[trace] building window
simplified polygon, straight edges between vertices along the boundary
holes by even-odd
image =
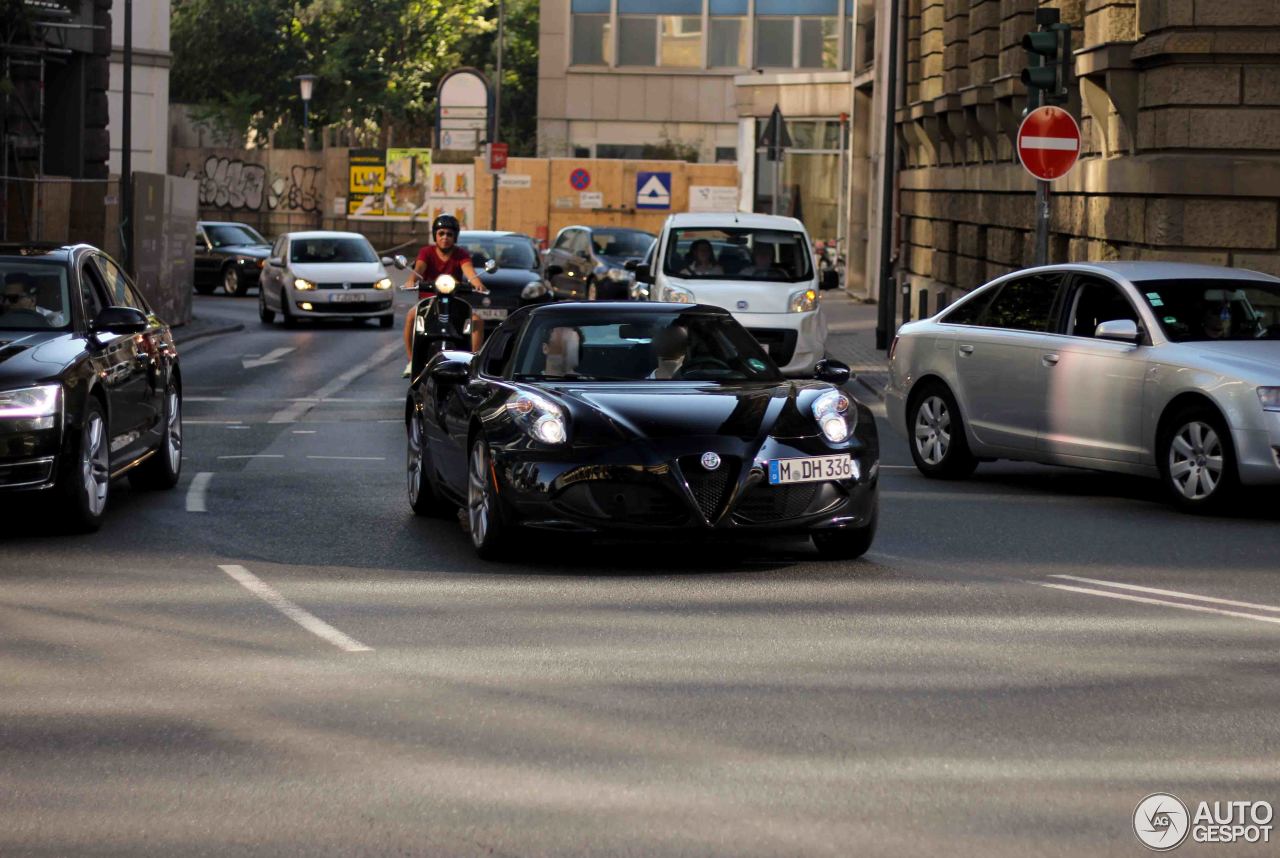
[[[710,16],[709,31],[709,54],[708,59],[710,67],[737,68],[750,67],[750,57],[748,53],[748,0],[708,0],[708,10]]]
[[[699,67],[703,66],[702,48],[703,44],[702,23],[701,17],[685,16],[662,16],[659,20],[659,56],[661,65],[671,67]]]
[[[800,18],[798,22],[800,31],[798,68],[819,68],[834,69],[839,67],[838,42],[838,19],[834,17]]]
[[[645,146],[633,144],[597,144],[596,158],[638,160],[645,156]]]
[[[575,2],[572,18],[572,63],[576,65],[608,65],[612,56],[611,45],[610,19],[608,14],[582,14],[575,10],[582,5],[597,5]]]
[[[794,18],[757,18],[756,25],[756,66],[766,68],[791,68],[794,64]]]
[[[738,159],[736,146],[717,146],[715,149],[715,161],[718,163],[736,163]]]
[[[618,19],[618,66],[646,66],[651,67],[657,64],[656,36],[657,28],[657,19],[652,17],[625,16]]]
[[[838,68],[840,62],[838,45],[839,21],[839,0],[756,0],[756,66],[766,68]]]

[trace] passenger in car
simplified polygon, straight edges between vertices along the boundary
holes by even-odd
[[[688,263],[680,274],[688,276],[715,276],[724,274],[723,268],[717,263],[713,247],[707,239],[697,239],[691,244]]]
[[[658,360],[657,367],[647,378],[659,380],[669,380],[674,378],[684,364],[689,344],[689,333],[682,325],[672,325],[659,332],[654,338],[654,347]]]
[[[575,327],[559,326],[551,329],[546,342],[542,344],[542,351],[545,357],[543,375],[557,377],[569,376],[578,373],[582,335]]]

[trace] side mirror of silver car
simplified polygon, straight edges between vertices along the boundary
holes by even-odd
[[[1137,324],[1131,320],[1125,319],[1102,322],[1098,325],[1095,331],[1095,338],[1137,344],[1140,338],[1140,334]]]

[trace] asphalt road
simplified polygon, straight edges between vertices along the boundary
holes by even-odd
[[[1233,518],[1194,519],[1169,510],[1148,481],[1018,464],[987,465],[965,483],[928,482],[910,468],[905,442],[883,424],[882,530],[869,556],[854,563],[822,563],[805,541],[721,546],[534,544],[523,562],[494,566],[477,560],[457,522],[414,518],[404,495],[400,331],[337,323],[291,331],[258,324],[255,299],[197,298],[198,312],[244,318],[245,330],[186,347],[186,462],[176,491],[144,494],[117,482],[107,525],[96,536],[60,537],[35,515],[11,510],[0,530],[0,855],[1145,855],[1130,826],[1136,803],[1150,792],[1169,791],[1186,801],[1280,800],[1280,594],[1280,516],[1274,496],[1259,496]],[[1275,848],[1186,843],[1178,854],[1249,855]]]

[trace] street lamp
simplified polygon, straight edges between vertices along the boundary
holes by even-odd
[[[295,77],[300,87],[300,94],[304,107],[304,149],[309,150],[309,103],[312,97],[317,76],[310,74],[303,74]]]

